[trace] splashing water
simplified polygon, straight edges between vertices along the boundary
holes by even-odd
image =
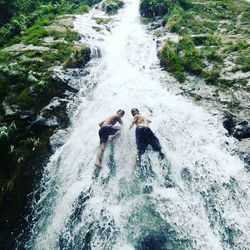
[[[250,182],[248,174],[240,160],[226,149],[226,144],[233,144],[233,140],[225,137],[225,131],[216,119],[201,108],[181,97],[167,91],[165,86],[171,84],[172,78],[160,69],[156,53],[156,44],[140,23],[138,10],[139,0],[126,0],[125,8],[116,15],[109,25],[105,24],[97,25],[94,17],[105,17],[101,10],[95,8],[89,13],[78,17],[74,25],[83,36],[83,42],[89,43],[94,51],[101,50],[102,57],[93,58],[88,66],[89,75],[83,79],[82,89],[79,95],[80,103],[72,118],[71,134],[63,146],[56,151],[45,169],[43,179],[39,190],[40,198],[33,205],[33,222],[30,239],[26,243],[26,249],[210,249],[250,249],[249,234],[250,230],[249,199]],[[129,111],[136,106],[144,115],[153,121],[151,126],[167,153],[167,161],[160,161],[156,153],[148,151],[143,158],[142,166],[135,169],[131,167],[131,155],[135,148],[134,131],[127,129],[132,117]],[[104,156],[102,169],[98,172],[93,166],[99,142],[98,133],[98,123],[106,117],[116,112],[120,108],[126,111],[124,118],[124,128],[120,137],[112,143],[108,144]]]

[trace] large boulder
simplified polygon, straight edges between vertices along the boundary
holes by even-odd
[[[84,66],[88,63],[91,58],[91,49],[87,46],[85,45],[81,47],[76,47],[74,52],[71,55],[69,59],[65,61],[64,66],[64,68],[80,68]]]
[[[47,106],[43,108],[39,114],[34,122],[32,123],[31,128],[32,130],[36,135],[40,135],[46,132],[50,129],[55,130],[53,129],[60,128],[64,128],[67,126],[68,122],[68,117],[66,111],[67,102],[65,99],[61,99],[57,97],[56,97],[52,99],[52,100]]]
[[[233,136],[238,139],[241,139],[250,138],[250,128],[247,121],[244,121],[236,125],[234,129]]]
[[[250,138],[250,127],[248,123],[248,121],[239,119],[236,115],[233,114],[228,111],[224,111],[223,121],[222,121],[224,128],[228,131],[229,135],[231,135],[238,139],[239,140],[247,138]]]

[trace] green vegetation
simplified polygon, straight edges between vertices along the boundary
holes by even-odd
[[[189,8],[190,4],[190,1],[188,0],[141,0],[140,7],[140,12],[143,17],[147,17],[149,18],[157,16],[163,16],[168,13],[177,5],[181,6],[184,10],[185,9]]]
[[[249,22],[246,20],[249,15],[250,4],[245,1],[233,2],[235,1],[205,1],[201,0],[197,1],[185,1],[186,5],[178,1],[151,1],[141,0],[141,12],[143,17],[150,17],[158,15],[163,16],[163,27],[168,30],[176,33],[180,35],[180,41],[176,43],[166,40],[159,54],[161,65],[176,77],[179,81],[184,82],[186,73],[196,75],[204,78],[207,84],[213,84],[223,87],[232,87],[235,83],[224,79],[219,79],[222,77],[221,72],[225,59],[229,56],[235,65],[232,71],[240,71],[245,72],[249,71],[249,45],[247,41],[249,38]],[[156,12],[160,7],[161,5],[161,11]],[[155,35],[158,36],[158,31],[155,31]]]
[[[88,11],[90,5],[100,0],[94,0],[72,1],[61,0],[55,1],[36,0],[32,1],[22,0],[7,1],[3,0],[0,4],[0,9],[6,7],[6,16],[1,16],[0,21],[2,25],[0,29],[0,149],[1,160],[0,177],[0,215],[1,230],[17,227],[16,223],[21,210],[24,208],[27,194],[31,192],[35,174],[39,171],[48,154],[48,139],[55,129],[49,128],[37,133],[31,126],[43,107],[47,105],[53,97],[62,95],[67,87],[65,83],[52,79],[51,69],[56,66],[73,67],[82,67],[90,60],[90,49],[77,43],[81,36],[71,28],[74,17],[70,16],[62,16],[63,14],[80,13]],[[6,205],[3,199],[6,195],[12,199],[11,205]],[[12,210],[8,212],[5,206],[9,206]],[[39,157],[39,162],[35,162],[37,157]],[[61,119],[68,120],[65,117]]]
[[[103,9],[104,9],[106,13],[111,14],[116,14],[120,8],[122,8],[124,6],[124,2],[121,0],[106,0],[103,4]]]
[[[14,37],[26,31],[30,27],[32,26],[34,30],[33,24],[37,21],[39,26],[51,23],[57,15],[61,15],[65,13],[69,14],[76,13],[83,13],[88,11],[89,7],[94,3],[99,2],[92,0],[74,1],[74,2],[67,0],[56,1],[42,0],[26,1],[28,0],[17,0],[11,1],[2,0],[0,3],[0,8],[6,8],[5,11],[1,11],[1,13],[6,13],[6,17],[1,19],[0,20],[2,23],[0,30],[0,47],[4,46],[8,46],[9,42]],[[37,32],[42,32],[41,36],[44,35],[44,30],[37,30]],[[13,9],[12,4],[14,7]]]
[[[100,25],[101,24],[107,24],[113,19],[109,18],[96,17],[92,18],[96,21],[96,23]]]
[[[160,59],[161,65],[165,68],[170,72],[172,72],[177,79],[182,82],[183,81],[185,80],[184,69],[183,64],[182,66],[181,60],[178,54],[178,44],[175,43],[169,40],[167,40],[164,45],[161,51],[160,52]]]
[[[200,50],[196,49],[193,40],[189,36],[185,36],[179,43],[175,43],[169,40],[166,41],[159,55],[160,59],[161,65],[174,74],[175,77],[181,82],[185,80],[184,71],[188,72],[192,74],[198,75],[202,72],[203,64],[202,59],[202,55]]]

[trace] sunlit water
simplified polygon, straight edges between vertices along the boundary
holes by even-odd
[[[102,11],[95,9],[88,14],[78,17],[75,24],[76,29],[83,34],[83,41],[91,44],[94,53],[96,46],[102,51],[102,57],[93,59],[88,67],[90,74],[82,80],[82,89],[79,95],[80,103],[72,118],[71,132],[65,144],[56,151],[45,169],[43,179],[39,189],[40,198],[33,203],[33,222],[30,239],[26,243],[26,249],[203,249],[249,249],[250,218],[249,209],[249,192],[250,188],[249,175],[244,169],[244,165],[236,156],[232,156],[226,148],[234,142],[225,136],[225,132],[219,121],[204,110],[180,96],[176,96],[165,89],[172,81],[169,75],[160,69],[156,53],[156,44],[140,23],[138,10],[139,0],[126,0],[125,8],[121,10],[111,23],[111,33],[101,25],[102,31],[97,31],[91,27],[97,25],[93,17],[104,15]],[[163,147],[167,153],[167,161],[160,161],[156,153],[150,151],[145,154],[142,165],[133,170],[131,163],[131,155],[135,148],[134,129],[128,130],[131,119],[130,110],[136,106],[144,115],[153,121],[151,128],[157,134]],[[120,138],[108,145],[104,155],[103,166],[99,174],[95,169],[94,162],[99,142],[98,133],[98,123],[106,117],[116,112],[120,108],[125,110],[124,127]]]

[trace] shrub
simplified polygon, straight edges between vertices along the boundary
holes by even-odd
[[[173,73],[176,78],[181,82],[185,80],[184,71],[184,69],[181,63],[181,61],[178,52],[178,44],[173,42],[169,40],[167,40],[161,50],[159,55],[160,59],[161,66],[162,66],[168,70],[169,72]]]
[[[187,71],[194,74],[200,74],[202,71],[203,66],[202,57],[201,51],[195,48],[195,45],[193,41],[190,36],[185,36],[180,40],[179,44],[179,48],[182,49],[182,53],[181,58],[182,64],[186,71]]]
[[[173,2],[175,1],[167,0],[141,0],[140,7],[140,12],[143,17],[147,17],[164,16],[170,9],[173,6]]]
[[[214,68],[209,71],[206,71],[202,73],[202,77],[204,77],[207,84],[211,84],[214,85],[218,84],[218,79],[220,76],[220,70],[218,68]]]
[[[167,22],[167,29],[168,27],[171,32],[179,32],[183,26],[183,23],[185,19],[185,13],[183,9],[180,6],[176,5],[173,9],[165,18]]]

